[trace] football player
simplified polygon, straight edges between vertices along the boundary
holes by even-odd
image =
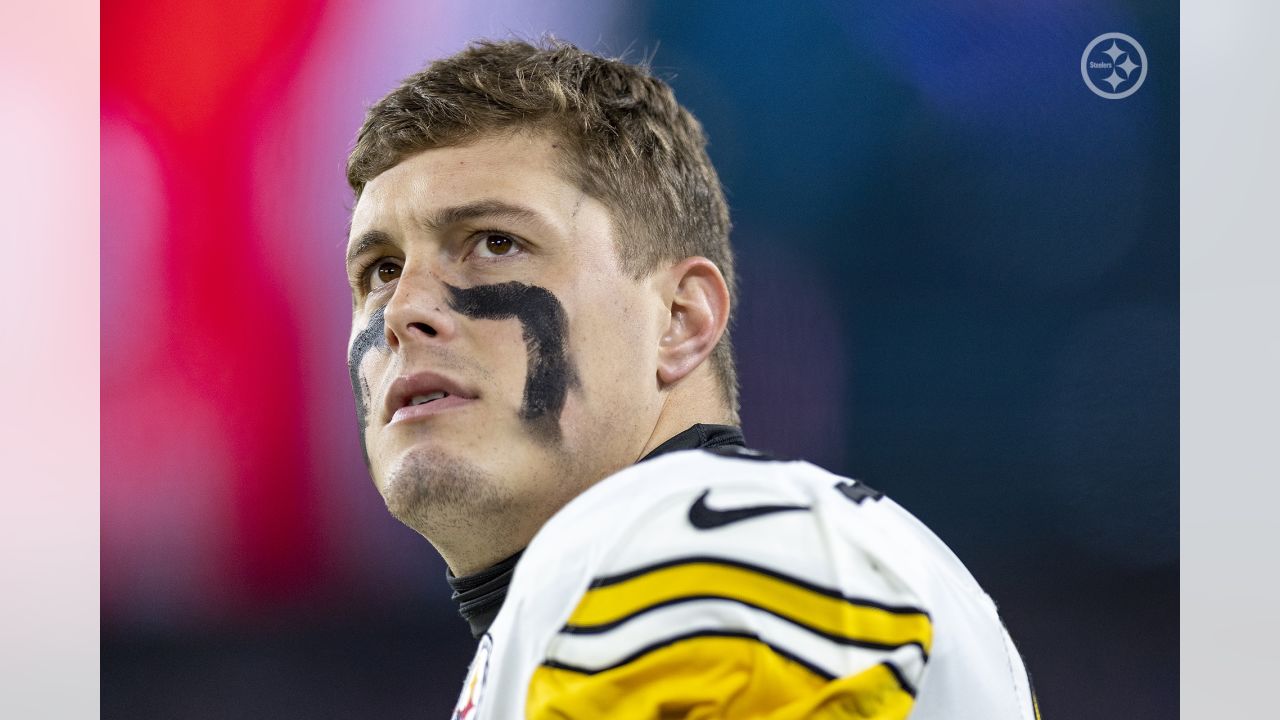
[[[347,167],[355,198],[346,262],[354,302],[349,364],[362,444],[372,479],[391,513],[430,542],[442,555],[463,616],[480,642],[454,715],[459,718],[805,718],[812,717],[1033,719],[1035,711],[1027,674],[992,602],[947,547],[916,519],[874,489],[801,461],[777,460],[747,448],[738,427],[738,389],[728,331],[735,288],[727,206],[698,122],[645,67],[598,57],[559,41],[482,41],[411,76],[369,110]]]

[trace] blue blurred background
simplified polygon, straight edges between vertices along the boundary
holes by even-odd
[[[120,0],[102,7],[102,716],[112,718],[446,717],[474,647],[453,605],[435,551],[387,514],[361,463],[344,361],[350,309],[341,258],[350,199],[342,167],[365,107],[430,59],[453,53],[475,37],[556,35],[601,54],[646,58],[704,125],[732,209],[742,288],[736,332],[749,443],[809,459],[882,489],[936,530],[995,598],[1035,680],[1045,718],[1163,718],[1177,715],[1178,514],[1178,17],[1176,4],[1117,0],[797,2],[467,2],[285,0],[235,5]],[[1080,54],[1096,35],[1127,32],[1145,47],[1150,72],[1139,92],[1121,101],[1098,98],[1081,80]]]

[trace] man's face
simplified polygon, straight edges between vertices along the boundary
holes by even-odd
[[[593,482],[639,458],[659,410],[655,348],[665,328],[663,300],[651,280],[633,280],[619,270],[609,209],[557,175],[555,137],[523,133],[488,137],[465,146],[429,150],[409,158],[368,182],[354,211],[347,263],[354,301],[349,360],[362,437],[373,479],[393,514],[440,546],[479,523],[512,522],[515,532],[531,535],[554,511]]]

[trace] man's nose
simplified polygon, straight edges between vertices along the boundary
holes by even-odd
[[[448,287],[431,266],[414,267],[407,263],[402,270],[384,313],[386,339],[390,349],[397,350],[404,346],[419,343],[445,342],[452,338],[456,329],[455,316],[448,306]]]

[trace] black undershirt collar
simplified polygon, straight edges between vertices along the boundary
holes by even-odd
[[[715,448],[727,446],[745,446],[745,439],[740,429],[734,426],[709,424],[696,424],[662,443],[638,462],[643,462],[666,453],[682,450],[705,448]]]
[[[446,579],[453,591],[452,599],[458,603],[460,615],[468,622],[473,637],[480,638],[489,628],[496,617],[506,596],[514,569],[523,552],[522,550],[490,567],[473,574],[457,577],[446,568]],[[739,428],[726,425],[696,424],[659,445],[638,462],[643,462],[663,454],[681,450],[745,445],[744,437]]]

